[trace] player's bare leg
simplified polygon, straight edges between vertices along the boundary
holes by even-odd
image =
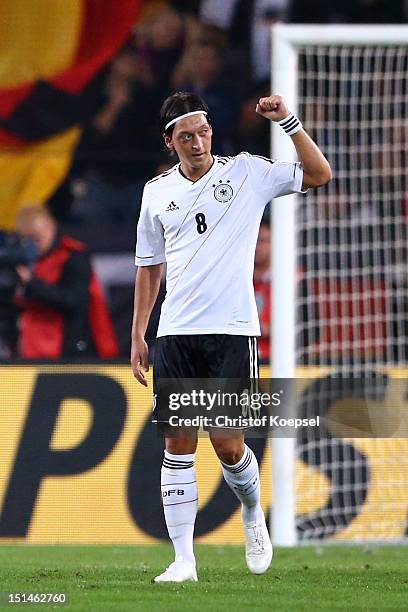
[[[198,495],[195,468],[195,455],[197,444],[197,434],[195,430],[184,431],[176,430],[173,435],[166,437],[166,446],[161,473],[161,486],[164,512],[167,528],[175,550],[175,561],[167,568],[165,572],[155,578],[154,582],[174,582],[197,581],[196,567],[193,546],[194,527],[198,505]]]
[[[272,560],[273,550],[266,525],[265,518],[260,502],[260,481],[258,464],[255,456],[250,448],[245,443],[243,434],[236,430],[229,430],[211,429],[210,434],[211,441],[217,455],[220,459],[225,480],[242,504],[242,513],[246,542],[246,560],[248,568],[252,573],[261,574],[267,570]]]

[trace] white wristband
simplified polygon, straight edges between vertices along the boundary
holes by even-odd
[[[296,115],[291,113],[285,118],[279,121],[278,123],[283,129],[287,135],[291,136],[303,129],[303,125]]]

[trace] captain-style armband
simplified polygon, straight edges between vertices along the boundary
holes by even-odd
[[[303,129],[303,125],[296,115],[291,113],[285,118],[279,121],[278,123],[283,129],[287,135],[291,136]]]

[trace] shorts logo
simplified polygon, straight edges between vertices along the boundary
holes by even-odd
[[[222,203],[225,203],[231,200],[233,196],[233,190],[230,184],[229,185],[230,181],[228,179],[227,183],[222,183],[221,180],[219,185],[213,185],[214,189],[214,196],[216,200]]]

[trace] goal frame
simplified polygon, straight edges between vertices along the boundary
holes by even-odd
[[[272,272],[271,354],[270,369],[273,378],[294,378],[296,371],[295,334],[296,328],[296,195],[292,194],[279,202],[272,201],[272,230],[271,234]],[[271,78],[272,92],[283,96],[292,112],[297,113],[298,50],[300,46],[339,45],[367,46],[408,46],[408,25],[363,25],[359,24],[331,25],[275,24],[271,29]],[[296,440],[292,438],[272,438],[272,505],[270,525],[273,543],[280,546],[293,546],[297,544],[296,523],[295,473],[296,451]],[[296,152],[291,140],[276,123],[272,123],[271,136],[271,158],[289,161],[296,160]]]

